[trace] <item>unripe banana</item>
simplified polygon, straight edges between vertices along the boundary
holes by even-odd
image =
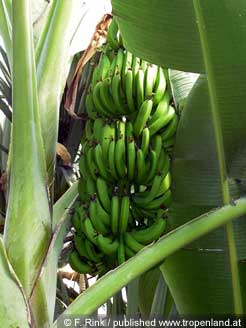
[[[126,99],[124,99],[124,95],[121,86],[121,76],[118,74],[117,74],[113,76],[112,81],[112,96],[115,103],[116,110],[120,113],[118,114],[124,115],[128,112],[127,111]]]
[[[75,247],[78,253],[81,257],[86,257],[84,258],[90,259],[90,258],[87,252],[85,245],[85,239],[83,239],[80,235],[76,234],[75,236],[74,234],[74,241]]]
[[[156,80],[157,76],[158,68],[157,66],[152,64],[148,64],[148,66],[145,73],[145,99],[152,97],[153,90]]]
[[[102,254],[99,255],[98,251],[95,250],[94,244],[93,244],[87,239],[85,239],[85,244],[86,250],[90,260],[91,260],[91,261],[96,263],[101,262],[101,257],[103,256],[99,256]]]
[[[124,60],[123,64],[121,77],[122,79],[122,86],[125,93],[126,93],[126,76],[129,69],[130,67],[131,69],[132,61],[132,53],[131,53],[128,51],[125,52]]]
[[[144,244],[148,244],[152,242],[154,240],[156,240],[162,235],[165,230],[166,224],[166,220],[162,218],[159,218],[158,220],[154,222],[151,226],[139,230],[133,231],[129,233],[134,239],[140,243]]]
[[[110,213],[111,209],[111,202],[109,194],[109,187],[104,179],[98,177],[96,181],[96,187],[97,193],[99,200],[106,212]]]
[[[133,113],[135,111],[135,107],[133,95],[133,73],[131,69],[129,69],[126,74],[125,81],[125,85],[126,97],[128,106],[130,113]]]
[[[163,141],[165,141],[173,137],[176,132],[178,124],[178,118],[177,114],[175,114],[172,120],[168,125],[164,131],[163,133],[162,131],[161,137]]]
[[[97,245],[97,236],[98,234],[96,230],[95,230],[89,217],[88,217],[84,219],[82,223],[81,221],[81,226],[83,230],[83,231],[86,236],[93,244]]]
[[[124,239],[126,246],[135,252],[137,252],[141,250],[143,247],[144,249],[144,245],[140,243],[129,233],[125,233],[124,235]]]
[[[166,88],[166,81],[163,70],[161,67],[158,67],[158,71],[156,81],[154,88],[154,93],[153,102],[155,105],[159,103],[161,100],[165,92]]]
[[[119,265],[124,263],[126,259],[125,256],[125,252],[124,241],[122,236],[120,236],[120,240],[118,250],[118,261]]]
[[[168,112],[165,116],[161,117],[151,124],[149,126],[150,136],[154,135],[156,133],[169,123],[173,118],[175,114],[175,111],[173,107],[171,106],[169,106],[169,108]]]
[[[146,169],[145,158],[143,153],[141,149],[139,148],[137,151],[137,175],[136,180],[138,184],[141,184],[144,180],[146,177]]]
[[[136,77],[136,90],[137,104],[137,108],[139,109],[144,101],[145,97],[144,92],[144,71],[141,69],[139,69],[139,70]]]
[[[153,102],[151,99],[147,99],[149,100],[145,100],[141,106],[138,112],[138,114],[134,123],[133,130],[134,128],[134,133],[137,137],[141,134],[144,127],[150,116],[152,110]]]
[[[97,212],[97,205],[95,200],[91,200],[89,207],[89,214],[92,224],[96,231],[100,233],[100,234],[107,235],[108,231],[106,227],[102,221],[100,219]]]
[[[69,256],[69,263],[72,269],[77,272],[83,274],[93,274],[94,270],[92,266],[83,261],[82,260],[77,252],[75,250],[71,252]]]
[[[119,242],[116,240],[112,240],[111,238],[107,237],[105,237],[99,234],[97,238],[98,247],[104,254],[109,256],[117,252],[117,250],[119,246]]]
[[[145,155],[145,157],[148,152],[149,144],[150,140],[150,136],[148,127],[147,127],[143,129],[142,136],[141,145],[141,149],[144,155]]]
[[[119,229],[119,222],[120,208],[120,204],[119,197],[115,195],[115,196],[112,197],[111,204],[111,229],[114,236],[117,236]]]
[[[128,196],[123,196],[121,202],[120,214],[119,223],[119,232],[123,234],[124,233],[127,231],[129,216],[130,204],[130,200]]]

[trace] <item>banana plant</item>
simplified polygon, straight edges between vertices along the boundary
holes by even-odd
[[[244,193],[244,114],[243,83],[245,78],[244,69],[244,46],[240,40],[245,36],[244,21],[246,5],[239,0],[233,2],[224,0],[219,2],[192,0],[170,2],[166,0],[156,3],[140,0],[134,2],[113,0],[113,11],[121,28],[124,44],[129,50],[147,60],[173,69],[201,74],[196,83],[192,82],[184,93],[176,92],[176,100],[183,108],[175,148],[173,165],[175,201],[171,210],[173,229],[154,244],[146,247],[131,259],[102,277],[67,307],[62,315],[91,315],[125,286],[132,289],[133,298],[137,300],[136,292],[141,282],[140,275],[160,265],[164,280],[158,272],[153,295],[153,305],[145,310],[152,315],[169,312],[173,297],[179,312],[184,314],[219,313],[243,314],[243,280],[239,278],[243,270],[245,224],[243,218],[246,208]],[[8,161],[9,184],[4,232],[0,239],[0,287],[2,298],[0,306],[0,320],[3,326],[38,327],[57,327],[59,320],[54,322],[54,316],[58,259],[70,221],[69,209],[78,195],[76,182],[53,204],[53,185],[60,102],[71,61],[69,46],[83,15],[83,4],[78,0],[52,0],[40,34],[35,44],[32,24],[30,0],[0,0],[0,32],[10,65],[12,88],[12,127]],[[172,88],[177,89],[177,75],[173,74]],[[234,45],[233,50],[228,43],[229,35]],[[129,313],[137,311],[132,303]],[[190,293],[189,302],[184,296]],[[215,279],[211,281],[211,269]],[[203,297],[198,298],[199,292]]]

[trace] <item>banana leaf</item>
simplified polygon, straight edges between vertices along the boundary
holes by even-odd
[[[246,149],[245,145],[246,101],[244,88],[246,81],[246,63],[245,59],[246,45],[243,41],[246,36],[245,23],[246,3],[241,0],[232,1],[228,0],[215,1],[211,0],[177,1],[125,1],[113,0],[113,11],[121,28],[125,46],[132,52],[150,61],[177,70],[200,73],[205,73],[205,77],[201,77],[194,87],[188,98],[180,120],[173,159],[173,182],[174,202],[171,213],[173,226],[179,225],[213,208],[232,202],[234,198],[245,194],[245,171]],[[215,231],[169,258],[163,265],[162,270],[172,293],[179,312],[183,314],[245,313],[242,303],[245,298],[243,281],[240,277],[241,271],[239,263],[245,258],[245,218],[241,217],[235,223]]]

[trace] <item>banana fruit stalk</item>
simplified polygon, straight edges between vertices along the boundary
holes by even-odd
[[[86,97],[86,109],[88,117],[81,143],[82,149],[79,165],[80,172],[79,191],[80,201],[75,205],[72,223],[74,236],[73,249],[69,256],[69,263],[74,270],[80,273],[87,273],[93,276],[101,275],[130,258],[147,245],[157,240],[165,231],[167,223],[168,209],[172,201],[170,163],[170,153],[173,147],[179,119],[172,102],[172,98],[168,78],[164,69],[135,56],[123,47],[122,40],[116,21],[113,19],[108,31],[107,44],[100,51],[100,58],[92,76],[89,92]]]

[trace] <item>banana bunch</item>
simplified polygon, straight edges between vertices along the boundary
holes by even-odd
[[[74,247],[69,257],[70,264],[75,271],[95,275],[101,275],[133,256],[146,245],[156,240],[164,233],[166,226],[167,211],[172,199],[170,188],[171,182],[169,153],[172,148],[178,123],[178,117],[171,103],[171,93],[167,80],[167,72],[162,68],[147,62],[135,56],[123,48],[121,36],[114,18],[108,32],[108,41],[101,53],[100,60],[93,73],[90,89],[86,99],[86,108],[88,116],[82,141],[82,151],[79,163],[81,177],[79,183],[79,202],[75,207],[72,222],[75,229],[74,238]]]

